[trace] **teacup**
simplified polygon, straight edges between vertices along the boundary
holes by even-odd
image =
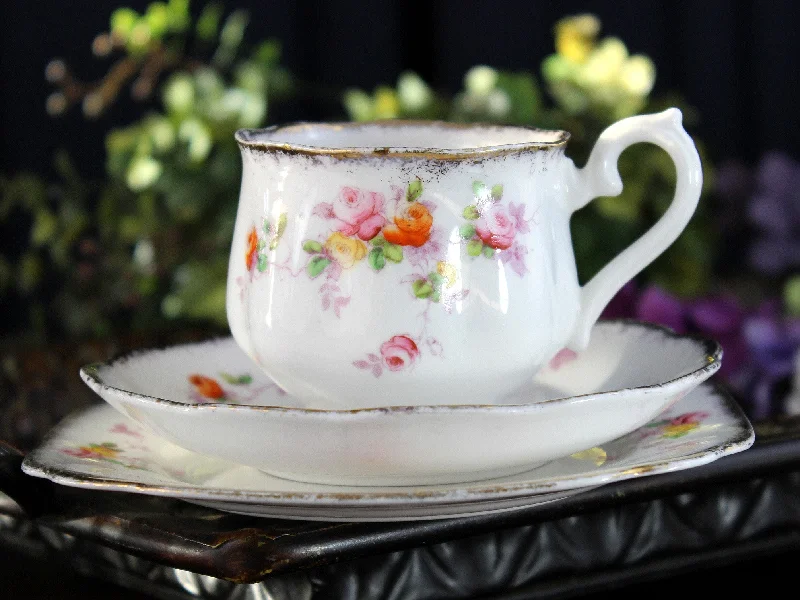
[[[578,352],[587,345],[590,329],[614,293],[666,249],[685,227],[697,205],[702,181],[700,161],[693,142],[682,127],[680,110],[670,109],[660,114],[631,117],[608,127],[599,138],[584,169],[578,169],[564,153],[569,133],[519,127],[395,121],[355,124],[301,124],[237,132],[243,160],[243,177],[228,274],[227,311],[230,327],[238,344],[276,383],[310,408],[351,408],[400,405],[495,404],[522,387],[564,347]],[[569,227],[570,215],[595,197],[618,195],[623,186],[615,165],[622,150],[636,142],[651,142],[667,150],[677,168],[677,187],[672,204],[660,221],[583,286],[579,286]]]

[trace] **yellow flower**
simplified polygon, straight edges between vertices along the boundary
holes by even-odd
[[[85,449],[94,454],[101,456],[105,458],[116,458],[119,453],[119,450],[113,447],[110,447],[106,445],[96,444],[91,444],[86,448],[82,447],[81,450]]]
[[[446,288],[452,288],[456,284],[458,275],[457,269],[450,263],[443,261],[437,263],[437,273],[446,279]]]
[[[655,82],[655,67],[652,61],[649,57],[642,55],[633,55],[625,63],[622,68],[620,76],[620,82],[623,88],[629,93],[636,96],[645,96],[649,94]]]
[[[400,111],[400,102],[394,90],[388,87],[381,86],[376,89],[374,97],[374,118],[379,119],[387,119],[398,118]]]
[[[330,256],[340,264],[342,268],[347,269],[352,267],[366,256],[367,252],[367,247],[362,241],[348,237],[339,232],[335,232],[329,237],[324,246]]]
[[[582,460],[588,460],[594,462],[596,466],[601,466],[607,461],[607,452],[600,447],[593,447],[593,448],[575,453],[571,455],[572,458]]]
[[[682,437],[698,427],[700,423],[696,423],[685,423],[665,426],[663,432],[663,437],[670,438],[675,438]]]
[[[600,20],[592,14],[582,14],[561,19],[555,26],[555,44],[557,53],[574,62],[581,63],[585,61],[592,50],[600,28]]]

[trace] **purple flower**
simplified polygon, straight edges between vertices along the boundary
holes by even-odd
[[[638,319],[668,326],[677,332],[695,333],[718,341],[725,352],[719,373],[741,396],[749,405],[751,417],[764,418],[777,410],[775,392],[777,384],[792,374],[800,342],[800,319],[785,319],[781,316],[780,303],[776,301],[765,302],[753,311],[747,312],[736,299],[726,296],[719,296],[690,300],[683,300],[655,286],[649,287],[637,296],[635,284],[628,284],[618,293],[604,313],[605,318],[634,316]]]
[[[626,319],[633,318],[636,313],[636,305],[638,297],[638,289],[635,281],[631,280],[622,287],[606,306],[602,313],[601,318],[606,319]]]
[[[769,275],[777,275],[789,269],[800,265],[800,163],[782,153],[772,152],[764,156],[757,169],[755,191],[747,210],[748,218],[758,231],[756,238],[749,251],[749,261],[755,269]]]
[[[681,300],[656,286],[651,286],[644,291],[639,298],[636,309],[636,317],[641,320],[665,325],[677,333],[685,333],[687,329],[687,319],[688,313],[686,304]]]
[[[742,335],[742,330],[746,316],[745,310],[736,299],[728,297],[710,297],[693,301],[688,308],[690,323],[693,329],[705,336],[714,339],[720,343],[724,352],[724,358],[719,372],[721,377],[730,379],[740,372],[747,362],[749,357],[749,350]]]
[[[752,404],[752,417],[763,418],[774,412],[774,397],[775,385],[792,374],[800,341],[800,319],[784,320],[777,316],[758,314],[747,321],[744,326],[744,337],[752,355],[749,388]]]

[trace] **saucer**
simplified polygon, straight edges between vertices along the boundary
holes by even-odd
[[[524,473],[466,484],[393,487],[330,486],[285,480],[250,468],[203,456],[173,445],[105,405],[96,406],[66,419],[50,433],[44,444],[26,457],[22,468],[27,474],[47,478],[64,485],[100,490],[132,492],[177,498],[227,511],[281,518],[347,521],[395,521],[455,517],[531,505],[554,500],[611,482],[694,467],[749,448],[754,439],[753,429],[736,403],[725,393],[709,384],[703,384],[643,427],[609,443],[549,463]]]
[[[85,367],[80,373],[87,384],[120,412],[183,448],[259,469],[285,479],[330,484],[367,485],[407,485],[457,483],[520,473],[548,461],[613,440],[645,424],[714,373],[720,366],[721,351],[717,343],[675,334],[659,327],[631,322],[607,322],[595,326],[589,347],[579,354],[562,350],[521,394],[493,405],[470,405],[468,397],[438,406],[403,406],[348,410],[327,410],[305,406],[283,392],[241,351],[232,338],[135,353],[107,364]]]

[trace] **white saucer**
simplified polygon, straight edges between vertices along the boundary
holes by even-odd
[[[614,481],[695,467],[748,448],[754,440],[753,430],[742,411],[730,397],[706,383],[676,403],[671,409],[644,427],[600,447],[560,459],[524,473],[475,483],[405,487],[382,487],[330,486],[297,482],[275,477],[254,469],[202,456],[170,444],[107,406],[94,407],[64,420],[48,437],[44,444],[26,457],[22,467],[26,473],[70,486],[111,491],[124,491],[178,498],[232,512],[281,518],[344,521],[394,521],[443,518],[477,514],[551,501]]]
[[[716,343],[674,334],[658,327],[627,322],[596,325],[590,346],[581,354],[565,353],[556,358],[519,396],[494,405],[469,405],[468,400],[450,405],[405,406],[349,410],[318,410],[302,406],[262,374],[231,338],[137,353],[108,364],[86,367],[80,372],[88,385],[121,412],[185,449],[260,469],[283,478],[330,484],[369,485],[410,485],[465,482],[522,472],[548,461],[608,441],[638,428],[714,373],[720,366],[721,350]]]
[[[332,484],[367,485],[412,485],[472,481],[527,471],[537,465],[605,442],[637,429],[715,372],[720,366],[721,350],[716,343],[674,334],[654,326],[625,322],[597,324],[589,347],[579,355],[563,351],[519,396],[494,405],[469,405],[469,398],[453,399],[452,405],[391,407],[350,410],[317,410],[302,406],[267,378],[231,338],[137,353],[108,364],[86,367],[80,372],[88,385],[119,411],[179,446],[210,456],[253,467],[287,479]]]

